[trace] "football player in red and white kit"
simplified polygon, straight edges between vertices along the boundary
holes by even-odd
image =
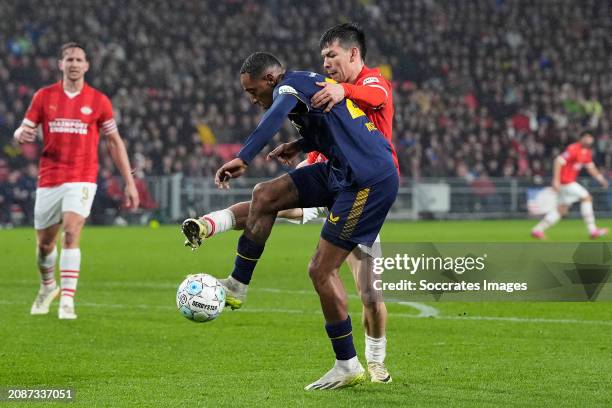
[[[532,230],[532,237],[539,239],[545,239],[545,230],[559,221],[561,217],[566,215],[572,204],[579,201],[581,214],[586,225],[591,239],[595,239],[608,234],[608,228],[600,228],[596,227],[592,201],[592,197],[585,188],[575,181],[583,166],[604,188],[608,188],[608,181],[598,170],[592,160],[591,146],[594,142],[594,138],[590,131],[583,131],[578,142],[569,145],[563,153],[554,160],[552,188],[558,192],[558,207],[547,213],[544,217]]]
[[[139,200],[125,146],[120,136],[113,116],[112,105],[107,96],[85,83],[84,76],[90,67],[85,50],[79,43],[70,42],[61,47],[59,58],[59,68],[62,73],[62,80],[36,92],[20,127],[15,131],[14,136],[19,143],[30,143],[36,141],[37,127],[42,125],[43,149],[40,160],[34,215],[34,223],[37,234],[37,261],[41,279],[41,286],[31,310],[32,315],[47,314],[52,301],[61,293],[58,315],[60,319],[75,319],[74,298],[80,271],[81,255],[79,244],[81,230],[89,214],[97,187],[99,131],[106,137],[110,153],[125,182],[126,207],[138,208]],[[56,242],[59,229],[63,229],[62,249],[59,261],[61,286],[57,285],[55,279],[55,267],[57,255]]]
[[[378,69],[371,69],[365,66],[366,45],[364,32],[356,24],[346,23],[331,28],[324,33],[320,42],[325,71],[335,81],[318,83],[323,88],[310,100],[313,106],[329,111],[337,103],[348,97],[366,114],[391,144],[394,161],[399,172],[398,160],[392,141],[392,124],[394,111],[391,84],[383,77]],[[377,293],[367,293],[368,273],[361,259],[366,255],[379,256],[379,238],[374,248],[356,247],[347,259],[359,291],[362,296],[363,310],[363,323],[366,333],[365,339],[366,355],[370,377],[373,382],[389,383],[392,379],[384,363],[386,352],[386,331],[387,311],[384,303]],[[202,240],[229,230],[244,230],[249,211],[250,202],[241,202],[222,210],[209,213],[198,219],[187,219],[183,224],[183,231],[187,238],[186,245],[196,248],[201,244]],[[278,212],[278,217],[289,219],[302,224],[317,218],[325,218],[327,214],[324,208],[300,208]],[[326,160],[324,156],[316,152],[311,152],[305,161],[297,166],[306,165]],[[232,290],[241,291],[240,285],[230,277],[222,282]],[[334,368],[329,374],[333,376]]]

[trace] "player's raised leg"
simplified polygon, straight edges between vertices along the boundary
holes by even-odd
[[[60,291],[55,279],[55,268],[57,257],[57,251],[56,242],[60,224],[59,223],[42,229],[37,229],[37,262],[40,275],[41,283],[39,291],[31,308],[31,315],[41,315],[48,314],[50,304],[58,295]]]
[[[326,321],[325,328],[332,345],[336,359],[333,368],[316,381],[306,386],[305,390],[321,390],[334,389],[352,386],[365,381],[365,371],[358,360],[353,341],[351,320],[348,314],[348,303],[345,289],[338,275],[338,271],[350,251],[339,247],[321,237],[316,251],[309,265],[309,274],[320,299],[322,310]]]
[[[353,275],[357,289],[361,299],[363,307],[362,321],[365,333],[365,354],[368,371],[372,382],[383,383],[390,383],[392,378],[385,365],[387,337],[386,336],[387,310],[380,291],[375,291],[372,285],[373,277],[371,268],[373,264],[371,256],[362,246],[358,246],[351,252],[347,258],[347,262]]]
[[[185,220],[182,225],[182,231],[186,238],[185,245],[195,249],[199,247],[205,239],[230,230],[243,230],[246,224],[250,206],[250,201],[235,204],[227,208],[209,213],[199,218],[190,218]]]
[[[226,299],[226,304],[234,309],[240,308],[246,296],[247,287],[250,282],[256,264],[263,252],[265,244],[269,236],[276,218],[279,211],[299,206],[299,198],[297,190],[292,179],[289,175],[283,175],[273,180],[257,184],[253,191],[249,214],[245,229],[238,242],[234,270],[228,278],[220,280],[227,290]]]
[[[250,208],[250,201],[235,204],[225,209],[208,213],[199,218],[190,218],[185,220],[182,225],[182,231],[186,239],[184,245],[190,247],[194,250],[201,246],[204,240],[219,234],[232,230],[245,230],[246,224]],[[302,224],[317,216],[316,209],[307,209],[295,208],[293,209],[283,210],[278,213],[278,218],[284,218],[290,221]],[[310,218],[304,219],[307,214]]]

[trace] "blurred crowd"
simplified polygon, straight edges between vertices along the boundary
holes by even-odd
[[[15,146],[11,134],[19,124],[35,90],[58,79],[57,50],[63,42],[76,41],[85,44],[92,64],[86,81],[111,97],[120,129],[139,178],[152,175],[211,176],[221,163],[236,154],[241,142],[256,125],[262,112],[249,103],[238,83],[238,72],[243,59],[257,49],[274,53],[291,69],[323,71],[317,40],[325,29],[340,22],[353,21],[362,25],[368,37],[367,65],[380,67],[393,84],[395,109],[394,136],[403,176],[412,178],[449,176],[481,181],[493,177],[519,177],[540,182],[551,173],[552,159],[587,126],[596,132],[596,163],[608,169],[612,164],[612,141],[610,133],[612,93],[612,8],[608,0],[512,0],[315,0],[304,2],[285,0],[250,1],[176,0],[117,0],[95,1],[24,0],[0,3],[0,218],[2,224],[8,204],[24,206],[31,202],[40,145]],[[248,176],[266,177],[283,171],[278,164],[265,162],[260,156],[249,167]],[[113,185],[116,173],[103,144],[101,150],[101,183]],[[283,128],[272,144],[296,137],[289,124]]]

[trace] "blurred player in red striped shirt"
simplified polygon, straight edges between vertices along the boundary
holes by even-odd
[[[39,175],[34,214],[34,222],[37,235],[37,261],[41,278],[41,286],[31,310],[32,315],[48,314],[50,304],[60,293],[60,288],[56,284],[54,271],[57,257],[56,243],[58,232],[63,229],[62,251],[59,259],[61,283],[61,293],[58,315],[60,319],[75,319],[74,298],[80,271],[81,255],[79,244],[81,231],[89,214],[96,190],[96,182],[98,171],[98,151],[100,131],[106,138],[111,156],[125,181],[126,205],[130,208],[138,208],[139,200],[125,146],[119,134],[113,115],[112,105],[108,97],[85,83],[84,76],[90,67],[85,50],[80,44],[72,42],[61,46],[59,58],[59,68],[62,73],[62,80],[36,92],[21,125],[15,132],[14,137],[20,143],[30,143],[36,140],[38,125],[42,126],[43,148],[39,168]]]
[[[561,217],[567,214],[571,205],[580,200],[580,211],[588,230],[591,239],[595,239],[608,234],[608,228],[598,228],[595,223],[595,219],[592,202],[592,197],[585,188],[575,181],[583,167],[599,182],[602,187],[607,188],[608,182],[593,163],[591,147],[595,139],[590,131],[583,131],[578,142],[569,145],[563,153],[554,160],[552,188],[558,193],[558,206],[547,214],[532,230],[532,237],[538,239],[546,239],[544,231],[559,221]]]
[[[364,59],[367,50],[364,32],[355,24],[348,23],[335,26],[326,31],[321,38],[320,45],[325,71],[333,81],[318,83],[322,88],[311,100],[312,106],[329,112],[334,105],[346,98],[351,99],[367,116],[376,126],[391,144],[394,162],[399,171],[397,156],[392,141],[392,124],[394,111],[391,84],[383,77],[378,69],[372,69],[365,66]],[[391,377],[384,364],[386,353],[386,330],[387,312],[386,307],[379,293],[373,293],[371,286],[371,275],[366,262],[362,262],[368,256],[379,256],[379,238],[372,249],[360,245],[354,249],[347,259],[359,291],[363,305],[363,322],[366,333],[366,358],[371,381],[385,383],[391,382]],[[187,219],[183,224],[183,231],[187,238],[186,245],[196,249],[201,244],[202,240],[229,230],[243,230],[249,213],[250,202],[241,202],[222,210],[209,213],[198,219]],[[327,208],[298,208],[279,212],[277,216],[302,224],[317,218],[326,218]],[[324,156],[313,151],[298,167],[326,160]],[[240,286],[231,276],[222,282],[231,289],[240,291]]]

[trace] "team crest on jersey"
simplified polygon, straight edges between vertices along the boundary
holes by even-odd
[[[93,111],[89,106],[85,106],[80,109],[81,113],[85,115],[90,115]]]

